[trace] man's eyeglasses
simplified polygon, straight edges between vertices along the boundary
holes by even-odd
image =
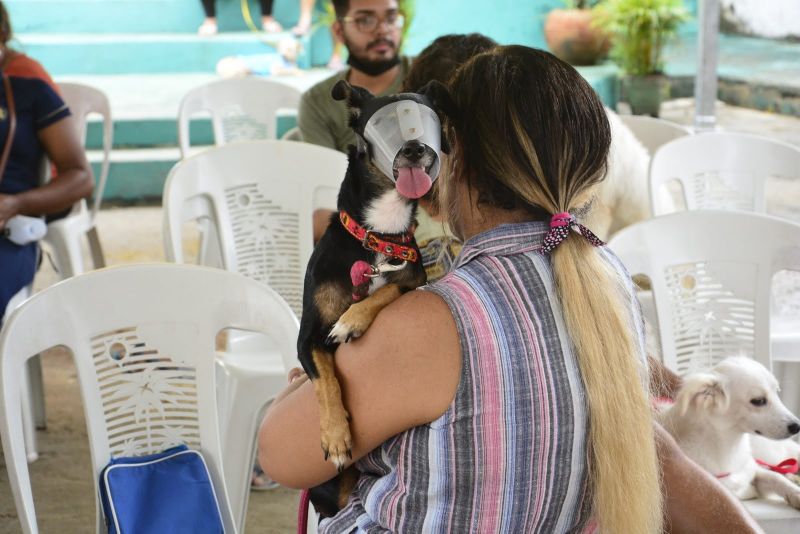
[[[347,16],[338,18],[341,21],[354,23],[358,31],[365,33],[370,33],[375,31],[380,23],[385,23],[391,28],[403,28],[405,21],[404,16],[398,12],[391,12],[384,17],[380,17],[375,14],[364,14],[351,17]]]

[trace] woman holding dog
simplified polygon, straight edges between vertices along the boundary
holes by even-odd
[[[603,176],[610,138],[607,117],[594,91],[573,68],[545,52],[518,46],[499,47],[472,59],[456,75],[447,92],[441,85],[433,96],[446,114],[451,145],[450,172],[440,183],[442,205],[451,229],[465,243],[449,275],[422,290],[408,293],[382,311],[363,338],[340,347],[335,358],[354,441],[353,460],[361,475],[343,510],[320,525],[323,532],[348,532],[352,529],[401,532],[579,532],[594,526],[612,533],[653,533],[662,531],[662,500],[653,428],[648,401],[642,327],[630,279],[612,253],[569,213],[585,204],[593,187]],[[272,405],[260,432],[261,465],[274,480],[291,487],[312,487],[337,474],[320,452],[316,397],[306,379],[300,375]]]

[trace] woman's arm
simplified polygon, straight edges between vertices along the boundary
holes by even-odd
[[[759,533],[763,531],[734,496],[712,476],[706,472],[684,454],[670,434],[655,422],[655,434],[658,457],[661,465],[662,477],[662,487],[667,531],[671,533]]]
[[[362,338],[340,346],[336,354],[336,370],[342,389],[344,404],[351,417],[350,425],[354,444],[353,461],[357,460],[391,437],[405,430],[434,420],[446,411],[453,399],[460,379],[461,356],[460,343],[455,324],[448,307],[440,297],[427,291],[412,291],[385,308]],[[266,415],[259,433],[259,460],[264,471],[274,480],[286,486],[300,488],[315,486],[337,475],[335,467],[324,459],[320,444],[319,420],[316,396],[311,381],[305,381],[273,405]]]
[[[40,130],[38,136],[43,145],[49,159],[56,166],[58,178],[39,187],[14,195],[0,195],[0,227],[1,229],[9,218],[19,214],[36,216],[60,212],[78,200],[91,194],[93,186],[91,170],[85,156],[84,150],[79,141],[73,117],[69,116]]]

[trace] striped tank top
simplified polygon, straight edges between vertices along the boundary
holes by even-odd
[[[424,288],[441,296],[452,311],[461,340],[462,362],[461,378],[453,402],[442,416],[427,425],[415,427],[392,438],[356,463],[362,474],[344,510],[320,524],[321,533],[363,532],[444,533],[548,533],[581,532],[591,528],[591,489],[588,476],[588,414],[587,399],[578,364],[558,305],[549,257],[538,253],[549,226],[545,222],[503,225],[467,240],[450,273],[439,281]],[[634,322],[644,357],[643,327],[639,320]],[[616,268],[624,270],[617,259],[603,248],[603,253]],[[631,286],[632,311],[636,300]]]

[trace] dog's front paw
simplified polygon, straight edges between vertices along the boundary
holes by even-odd
[[[349,415],[345,412],[339,416],[327,418],[321,429],[321,444],[326,460],[330,460],[337,468],[338,472],[342,472],[348,459],[352,459],[352,438],[350,432],[348,421]]]
[[[329,334],[327,340],[328,343],[344,343],[361,336],[365,332],[372,322],[375,316],[375,312],[372,307],[359,303],[350,306],[334,325]]]
[[[363,333],[363,331],[351,325],[349,325],[341,319],[335,323],[327,337],[326,343],[331,344],[339,344],[349,342],[351,339],[360,337]]]

